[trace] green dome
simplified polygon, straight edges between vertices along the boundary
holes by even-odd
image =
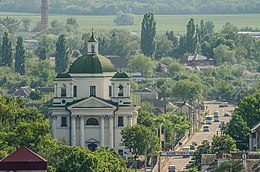
[[[71,65],[68,73],[89,73],[93,74],[95,73],[112,72],[116,72],[116,69],[109,59],[99,54],[87,54],[80,57],[71,64],[73,65]]]
[[[111,78],[129,78],[129,76],[124,72],[118,72]]]

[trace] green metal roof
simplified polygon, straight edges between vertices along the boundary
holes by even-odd
[[[54,78],[71,78],[71,76],[67,73],[61,73],[57,74],[58,75]]]
[[[109,59],[99,54],[87,54],[80,57],[71,64],[73,65],[71,65],[68,73],[89,73],[93,74],[95,73],[112,72],[116,72],[116,69]]]
[[[124,72],[118,72],[111,78],[129,78],[129,76]]]

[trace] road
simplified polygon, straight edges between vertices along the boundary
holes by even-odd
[[[221,134],[220,130],[219,125],[221,121],[228,122],[229,122],[230,118],[231,117],[225,117],[223,116],[226,111],[230,112],[234,111],[234,107],[229,105],[229,107],[223,107],[219,108],[219,104],[221,104],[217,102],[207,101],[208,102],[204,102],[208,109],[207,109],[209,113],[213,116],[213,112],[216,108],[219,112],[219,122],[212,122],[212,123],[209,127],[209,132],[203,132],[202,129],[198,132],[197,132],[193,135],[191,137],[188,141],[188,142],[184,144],[184,147],[186,147],[190,146],[192,141],[196,141],[199,146],[203,140],[207,140],[210,142],[212,141],[213,137],[218,135]],[[161,166],[161,172],[168,172],[167,169],[169,165],[175,165],[177,171],[183,171],[190,158],[176,157],[167,157],[165,160],[166,161],[163,164],[165,165]]]

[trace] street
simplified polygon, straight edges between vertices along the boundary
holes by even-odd
[[[213,119],[211,125],[209,125],[209,132],[203,132],[203,131],[202,127],[199,132],[194,133],[191,137],[183,146],[184,147],[188,147],[191,145],[192,141],[196,141],[199,146],[203,140],[206,140],[210,142],[212,141],[213,137],[221,134],[219,126],[220,122],[223,121],[226,123],[229,122],[230,118],[231,117],[224,117],[224,112],[232,112],[234,111],[234,107],[230,105],[228,106],[230,107],[219,107],[220,102],[205,101],[205,106],[207,106],[209,114],[213,116],[213,112],[216,108],[219,112],[219,122],[213,122]],[[185,165],[189,162],[190,158],[184,158],[180,156],[177,156],[173,157],[165,157],[165,159],[161,166],[161,172],[168,172],[167,169],[169,165],[175,165],[176,167],[176,171],[182,171],[185,169]],[[176,151],[181,151],[180,149]]]

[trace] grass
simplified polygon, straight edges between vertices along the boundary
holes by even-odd
[[[198,15],[189,15],[154,15],[157,23],[157,32],[162,33],[172,30],[176,33],[186,33],[186,25],[190,18],[195,18],[195,23],[199,24],[200,20],[208,21],[209,20],[213,21],[216,31],[219,31],[223,25],[227,22],[229,22],[233,24],[239,28],[243,27],[248,26],[255,28],[260,26],[260,14],[218,14]],[[89,32],[93,26],[94,29],[101,30],[124,29],[133,30],[140,32],[141,28],[141,24],[143,16],[141,15],[135,15],[135,25],[129,26],[116,26],[113,22],[115,16],[111,15],[103,16],[87,16],[79,15],[75,16],[69,15],[49,15],[49,21],[56,19],[64,23],[68,17],[76,17],[79,23],[81,31]],[[20,13],[12,13],[0,12],[0,17],[10,16],[11,17],[15,17],[19,20],[25,17],[31,19],[31,27],[35,27],[36,23],[40,21],[40,14]]]

